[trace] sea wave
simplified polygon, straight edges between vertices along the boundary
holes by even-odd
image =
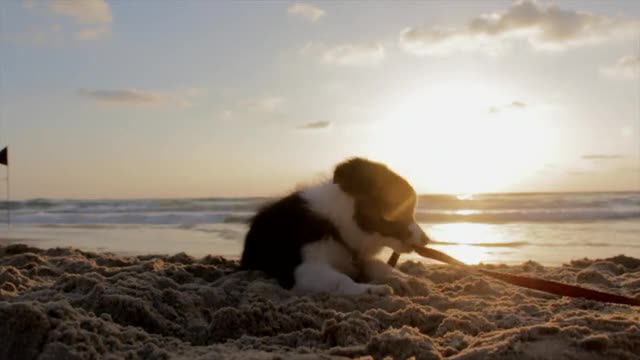
[[[421,211],[416,214],[416,218],[419,222],[430,223],[468,222],[477,223],[490,223],[494,224],[518,222],[573,222],[604,221],[623,220],[640,219],[640,209],[621,210],[589,209],[559,209],[555,210],[543,209],[525,210],[491,211],[486,212],[470,210],[450,211]]]
[[[416,217],[419,222],[429,224],[457,222],[490,223],[537,222],[579,222],[633,220],[640,219],[640,193],[563,193],[559,194],[486,194],[460,197],[448,195],[426,195],[420,196]],[[194,199],[90,200],[71,200],[35,199],[22,201],[0,202],[0,223],[6,211],[10,206],[12,222],[28,224],[168,224],[245,223],[270,198],[198,198]]]
[[[267,199],[265,198],[204,198],[200,199],[157,199],[135,200],[59,200],[37,199],[21,201],[0,202],[0,210],[5,210],[9,208],[16,213],[40,211],[56,214],[103,214],[116,213],[181,212],[226,211],[256,211]]]
[[[442,195],[420,195],[419,200],[419,206],[435,210],[460,210],[464,209],[479,210],[498,210],[519,209],[523,210],[536,209],[568,209],[601,208],[605,209],[618,208],[640,208],[640,192],[616,192],[614,193],[524,193],[502,194],[483,194],[468,196]]]
[[[548,247],[566,248],[567,247],[617,247],[640,248],[640,244],[616,243],[592,242],[588,241],[580,242],[575,241],[569,242],[537,242],[521,241],[499,242],[468,242],[442,241],[432,240],[429,245],[436,246],[466,246],[500,248],[502,247],[507,248],[515,248],[527,246]]]
[[[78,214],[20,214],[12,216],[11,223],[26,224],[147,224],[151,225],[172,224],[176,225],[197,224],[234,223],[244,223],[251,217],[252,213],[241,214],[237,213],[232,214],[219,212],[207,213],[186,212],[184,213],[130,213]]]
[[[248,211],[226,212],[216,211],[214,212],[149,212],[145,213],[137,212],[109,212],[66,213],[49,213],[45,212],[31,213],[20,213],[12,215],[11,221],[15,223],[32,224],[191,224],[228,223],[243,224],[248,222],[254,212]],[[518,211],[496,212],[420,212],[416,214],[417,221],[424,224],[433,224],[462,222],[495,224],[525,222],[546,222],[550,223],[565,222],[582,222],[628,220],[640,219],[640,209],[630,211]]]

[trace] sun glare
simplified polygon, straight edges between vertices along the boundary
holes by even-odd
[[[390,103],[387,112],[381,115],[371,147],[375,157],[395,167],[422,191],[461,194],[504,191],[507,187],[531,174],[541,167],[552,146],[542,122],[533,118],[535,111],[519,109],[512,105],[513,99],[500,93],[489,87],[460,82],[415,91]]]
[[[450,224],[440,224],[430,227],[427,231],[432,238],[441,243],[435,243],[430,246],[442,251],[455,258],[468,264],[476,264],[482,262],[495,262],[500,261],[500,256],[498,253],[507,247],[510,239],[505,238],[496,230],[494,225],[471,223],[454,223]],[[499,246],[503,243],[505,247]]]

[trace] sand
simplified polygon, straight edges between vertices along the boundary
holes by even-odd
[[[640,309],[628,306],[604,304],[585,300],[564,298],[515,287],[444,265],[425,265],[415,262],[401,262],[399,269],[409,275],[409,279],[391,284],[397,294],[390,296],[365,295],[353,297],[319,294],[300,296],[283,289],[260,273],[237,271],[237,262],[213,256],[196,259],[186,255],[122,257],[107,253],[91,253],[69,248],[39,249],[23,245],[0,246],[0,359],[175,359],[316,359],[369,357],[377,359],[385,357],[427,359],[640,359]],[[618,256],[601,260],[581,259],[552,269],[530,262],[515,266],[480,266],[506,272],[540,277],[636,297],[640,296],[640,259]]]

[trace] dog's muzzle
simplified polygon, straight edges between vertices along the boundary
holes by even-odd
[[[430,241],[430,239],[426,234],[421,228],[419,225],[415,223],[411,225],[411,233],[412,233],[410,241],[412,245],[417,246],[426,246]]]
[[[423,246],[425,246],[432,241],[430,239],[428,236],[425,232],[421,230],[421,236],[420,234],[421,240],[421,245]]]

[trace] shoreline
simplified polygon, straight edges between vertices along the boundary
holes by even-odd
[[[197,259],[184,254],[127,256],[86,252],[70,248],[41,249],[17,244],[0,247],[0,317],[7,320],[0,324],[0,357],[59,359],[113,356],[119,357],[224,359],[317,358],[358,357],[362,356],[428,359],[468,359],[599,358],[628,359],[638,355],[640,340],[640,315],[634,307],[565,298],[511,286],[489,278],[465,273],[452,267],[404,261],[397,268],[410,276],[406,282],[391,284],[397,294],[385,297],[369,295],[347,297],[328,294],[295,295],[259,273],[237,271],[237,261],[211,255]],[[514,266],[485,264],[480,267],[517,274],[525,274],[635,297],[640,297],[640,259],[623,256],[600,260],[578,259],[559,267],[546,267],[531,261]]]
[[[640,247],[635,238],[640,224],[628,222],[618,222],[605,225],[596,223],[586,224],[556,224],[552,226],[545,224],[518,224],[500,225],[478,224],[445,224],[427,225],[423,227],[434,241],[429,246],[468,264],[501,264],[516,265],[532,260],[546,266],[560,266],[576,257],[607,258],[620,254],[640,258]],[[167,255],[184,252],[197,258],[212,254],[238,259],[242,252],[243,239],[247,229],[245,225],[229,224],[175,225],[152,225],[148,224],[126,225],[121,224],[81,226],[74,224],[54,227],[38,225],[17,225],[8,233],[0,230],[0,246],[12,243],[22,243],[41,248],[69,246],[85,251],[110,252],[123,256],[146,255],[151,248],[156,255]],[[428,264],[435,262],[427,261],[414,254],[402,255],[402,260],[422,261]],[[383,252],[378,256],[386,261],[392,252]]]

